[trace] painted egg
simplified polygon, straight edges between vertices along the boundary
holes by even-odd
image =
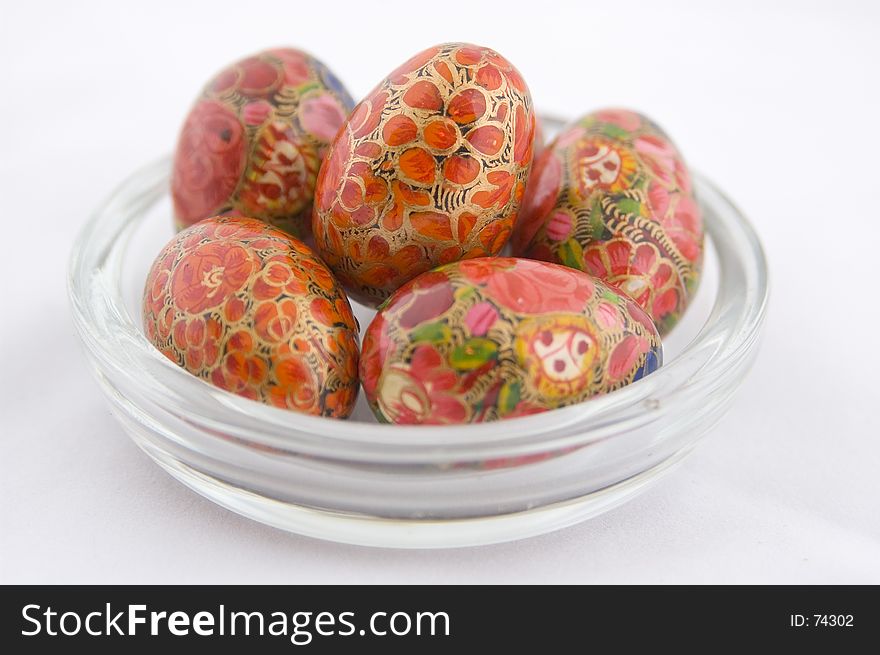
[[[662,130],[645,117],[627,110],[603,110],[588,115],[564,130],[536,160],[512,243],[513,254],[562,264],[586,271],[628,294],[653,317],[662,334],[668,331],[679,319],[697,288],[701,272],[704,234],[701,213],[692,193],[690,177],[681,155]]]
[[[345,294],[326,267],[304,243],[256,218],[218,217],[205,220],[177,234],[154,261],[146,282],[143,304],[143,322],[147,339],[172,361],[198,377],[225,390],[272,405],[309,414],[344,418],[351,414],[358,390],[358,327]]]
[[[354,110],[346,124],[333,141],[318,178],[312,226],[319,252],[356,300],[375,306],[409,279],[440,264],[498,253],[508,240],[520,204],[531,161],[535,122],[529,90],[517,70],[496,51],[472,45],[452,43],[429,48],[413,57],[385,78]]]
[[[334,75],[317,59],[299,50],[286,48],[265,51],[237,62],[220,73],[207,84],[185,120],[177,145],[171,183],[175,217],[178,228],[183,228],[207,217],[222,214],[243,215],[261,219],[295,235],[307,235],[316,179],[326,147],[343,123],[353,105],[352,99]]]
[[[463,260],[420,275],[400,289],[382,306],[365,334],[360,369],[362,383],[370,406],[380,421],[403,424],[449,424],[487,421],[536,413],[571,404],[621,387],[654,371],[662,362],[661,342],[652,320],[629,298],[580,271],[546,262],[501,257]]]

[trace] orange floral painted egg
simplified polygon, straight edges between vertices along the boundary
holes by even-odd
[[[333,142],[318,177],[312,226],[319,252],[356,300],[375,306],[409,279],[440,264],[498,253],[509,238],[519,207],[532,158],[535,121],[529,89],[516,69],[496,51],[468,44],[449,43],[420,52],[384,79],[355,109]]]
[[[302,242],[260,220],[238,217],[209,218],[177,234],[154,261],[146,282],[143,304],[143,321],[146,337],[173,362],[215,386],[258,401],[310,414],[343,418],[351,415],[358,389],[358,327],[347,298],[325,265]]]
[[[171,185],[176,221],[180,229],[207,217],[222,214],[244,215],[261,219],[300,237],[308,232],[316,178],[326,148],[347,117],[354,102],[338,80],[320,61],[299,50],[284,48],[266,51],[239,61],[222,71],[208,83],[187,117],[177,144]]]
[[[701,273],[704,233],[700,210],[694,198],[689,174],[681,155],[663,131],[645,117],[627,110],[604,110],[590,114],[563,131],[536,160],[512,243],[514,255],[563,264],[588,272],[629,295],[654,318],[662,334],[668,331],[681,317],[697,287]]]
[[[450,264],[420,275],[400,289],[382,306],[366,332],[360,366],[362,383],[371,408],[380,421],[404,424],[445,424],[477,422],[527,415],[575,403],[624,386],[654,371],[662,362],[661,342],[653,322],[634,301],[583,272],[550,263],[514,258],[478,258]]]

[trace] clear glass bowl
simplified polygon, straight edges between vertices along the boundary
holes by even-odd
[[[679,326],[664,341],[665,364],[657,372],[625,388],[578,405],[528,417],[456,427],[394,426],[376,424],[361,397],[352,421],[307,416],[263,405],[215,388],[175,366],[150,345],[140,329],[140,298],[148,266],[173,233],[168,191],[170,161],[164,158],[129,177],[84,227],[74,247],[68,278],[74,321],[92,368],[119,421],[137,444],[174,477],[220,505],[264,523],[309,536],[362,545],[397,547],[443,547],[485,544],[522,538],[565,527],[596,515],[633,497],[680,461],[725,412],[753,360],[768,298],[766,262],[759,240],[744,216],[704,176],[693,176],[708,231],[705,273],[698,294]],[[363,329],[368,325],[372,311],[355,307]]]

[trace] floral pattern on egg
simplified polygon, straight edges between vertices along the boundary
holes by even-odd
[[[424,273],[402,287],[382,306],[366,332],[360,366],[362,383],[368,401],[379,421],[402,424],[450,424],[486,421],[527,415],[569,405],[624,386],[654,371],[662,362],[662,348],[654,323],[633,301],[585,273],[550,263],[504,257],[464,260]]]
[[[154,261],[146,282],[142,307],[145,336],[165,356],[194,375],[224,390],[272,405],[309,414],[344,418],[351,414],[358,390],[358,327],[345,294],[325,266],[304,243],[260,220],[240,217],[219,217],[204,220],[177,234]]]
[[[655,319],[661,334],[667,332],[680,318],[696,290],[701,274],[704,236],[701,213],[693,195],[689,173],[679,152],[661,129],[645,117],[631,111],[614,109],[592,113],[565,129],[536,160],[511,245],[515,255],[563,264],[589,273],[628,294]]]
[[[332,144],[318,178],[312,227],[319,251],[355,299],[376,306],[409,279],[440,264],[498,253],[508,240],[516,218],[532,158],[535,121],[530,94],[524,80],[510,62],[491,49],[453,42],[422,51],[390,74],[356,108]]]
[[[308,233],[316,178],[327,146],[343,123],[354,103],[339,81],[320,61],[299,50],[286,48],[265,51],[237,62],[214,77],[206,86],[187,117],[178,140],[171,183],[175,217],[179,229],[207,217],[220,214],[241,215],[258,218],[295,235],[302,236]]]

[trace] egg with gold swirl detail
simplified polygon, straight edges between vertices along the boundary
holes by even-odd
[[[692,191],[690,177],[681,155],[665,133],[647,118],[632,111],[615,109],[593,112],[565,129],[536,160],[511,244],[515,255],[563,264],[586,271],[628,294],[653,317],[661,333],[668,332],[681,316],[698,286],[702,265],[704,234],[701,213]]]
[[[368,402],[379,421],[401,424],[451,424],[487,421],[531,414],[569,405],[620,388],[656,370],[662,362],[661,340],[652,321],[634,301],[585,273],[560,265],[530,260],[498,257],[463,260],[422,274],[401,288],[381,308],[366,332],[360,364],[361,379]]]
[[[313,230],[318,250],[354,298],[374,307],[413,276],[439,265],[463,259],[497,254],[507,241],[516,218],[532,158],[535,121],[530,94],[521,74],[503,57],[491,49],[461,43],[449,43],[426,49],[389,74],[355,109],[331,145],[318,179],[313,217]]]
[[[323,63],[304,52],[290,48],[279,48],[259,53],[232,64],[209,81],[187,116],[179,138],[175,155],[171,186],[177,227],[183,228],[209,216],[229,214],[258,218],[298,236],[308,234],[316,177],[327,146],[343,123],[353,105],[352,98]]]
[[[218,217],[204,220],[178,233],[155,259],[147,278],[142,306],[145,335],[165,356],[194,375],[222,389],[275,406],[309,414],[342,418],[351,415],[358,389],[358,327],[345,294],[326,267],[305,244],[260,220],[238,217]]]

